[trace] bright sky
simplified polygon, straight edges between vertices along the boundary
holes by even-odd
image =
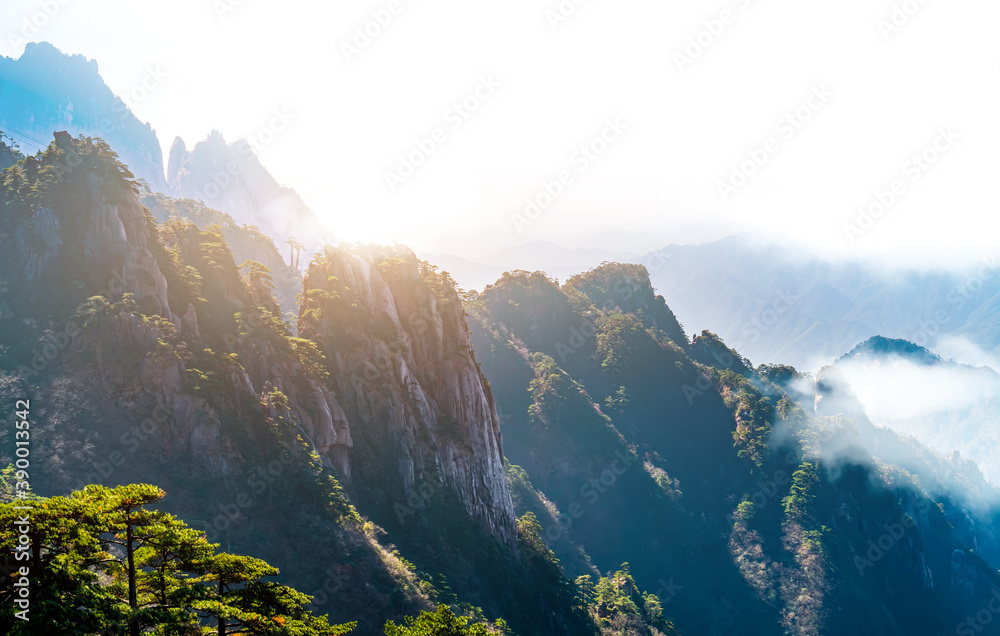
[[[132,109],[155,127],[165,152],[177,134],[192,145],[215,127],[229,139],[259,136],[279,110],[295,117],[262,151],[262,160],[281,181],[295,188],[347,240],[401,241],[417,248],[469,255],[535,239],[640,252],[669,242],[690,242],[756,226],[778,230],[815,245],[861,251],[935,242],[994,244],[1000,224],[995,193],[1000,135],[1000,41],[996,37],[1000,6],[995,0],[847,0],[819,3],[790,0],[726,0],[666,3],[656,0],[510,0],[488,4],[463,0],[381,0],[335,3],[250,0],[5,0],[0,54],[17,57],[24,47],[11,42],[29,20],[47,23],[28,36],[97,60],[107,84],[127,96],[153,68],[168,76]],[[880,196],[888,209],[850,241],[844,224],[857,222],[858,206],[877,206]],[[386,178],[412,152],[421,165],[391,191]],[[547,204],[546,181],[555,195],[546,209],[524,214],[527,196]],[[429,139],[434,152],[425,160],[415,141]],[[780,118],[797,111],[804,121],[778,126]],[[476,112],[458,114],[452,105],[466,101]],[[554,24],[560,6],[574,13]],[[366,27],[375,37],[354,40]],[[921,165],[910,158],[927,153]]]

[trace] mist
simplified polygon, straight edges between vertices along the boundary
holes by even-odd
[[[851,358],[838,363],[872,423],[913,437],[931,449],[946,457],[957,450],[963,458],[976,462],[987,479],[995,486],[1000,483],[1000,375],[991,366],[974,366],[954,360],[920,361],[898,355],[874,358]],[[961,352],[980,363],[991,358],[964,338],[953,337],[947,339],[942,351]]]

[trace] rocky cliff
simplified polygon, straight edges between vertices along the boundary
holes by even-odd
[[[479,369],[472,351],[461,302],[453,283],[401,247],[372,247],[336,250],[328,248],[310,267],[305,278],[300,323],[301,334],[319,343],[328,360],[337,393],[342,396],[357,448],[349,476],[360,492],[369,492],[380,484],[398,497],[393,507],[400,521],[422,505],[412,506],[442,490],[451,495],[494,536],[513,546],[515,542],[513,507],[504,474],[500,424],[492,391]]]
[[[6,314],[8,333],[41,332],[52,326],[37,322],[38,313],[50,310],[53,297],[67,308],[75,333],[71,351],[92,358],[99,369],[113,373],[117,389],[156,400],[170,411],[170,426],[163,433],[170,442],[206,453],[215,469],[225,472],[233,466],[217,429],[224,424],[213,413],[256,402],[267,386],[280,386],[296,397],[299,390],[288,385],[298,376],[294,351],[267,357],[269,341],[260,329],[239,335],[237,316],[250,316],[259,329],[269,311],[278,312],[270,295],[257,294],[244,283],[221,234],[180,222],[158,227],[141,204],[127,173],[115,169],[110,149],[101,142],[57,133],[54,144],[42,156],[27,158],[22,172],[25,184],[45,183],[37,200],[4,207],[8,247],[17,258],[6,263],[3,274],[11,290],[24,290],[29,300]],[[238,359],[219,380],[226,390],[214,398],[214,406],[190,389],[193,368],[205,350],[234,353]],[[330,438],[335,427],[327,406],[315,403],[315,378],[300,377],[306,397],[289,417],[320,441]],[[36,372],[49,361],[23,356],[9,362]],[[158,346],[170,349],[170,355],[152,355]],[[22,326],[15,326],[18,316],[34,316]],[[264,368],[267,372],[250,375],[246,369]],[[207,280],[192,272],[201,266]],[[92,380],[106,379],[100,373],[91,375]],[[46,184],[45,175],[58,175]],[[138,356],[121,355],[133,349]]]
[[[361,617],[360,634],[378,634],[385,620],[436,602],[479,604],[488,616],[510,618],[519,634],[588,634],[663,615],[685,633],[895,634],[988,633],[981,611],[1000,590],[997,493],[968,461],[938,457],[914,441],[873,425],[840,373],[825,369],[810,390],[791,367],[754,367],[709,331],[687,342],[665,304],[633,266],[607,264],[562,286],[540,273],[512,272],[482,293],[460,293],[452,280],[402,247],[346,246],[325,249],[308,267],[295,338],[282,317],[267,269],[253,262],[239,268],[221,225],[198,225],[177,214],[159,224],[141,203],[139,186],[106,143],[58,133],[53,145],[5,170],[0,185],[0,290],[0,403],[6,408],[25,395],[32,402],[32,486],[42,494],[63,493],[87,483],[156,482],[172,493],[178,513],[233,552],[263,554],[302,590],[325,595],[320,605],[340,621]],[[633,611],[607,595],[631,581]],[[578,584],[567,582],[544,542],[550,544]],[[0,427],[0,449],[14,448],[14,429]],[[594,624],[572,619],[585,604]],[[504,465],[504,447],[518,466]]]
[[[96,170],[102,146],[59,133],[47,159],[29,159],[28,173],[50,161],[61,170],[45,205],[26,206],[11,215],[9,226],[17,289],[37,289],[47,284],[65,286],[64,275],[77,277],[68,285],[82,289],[77,301],[101,293],[77,311],[85,325],[101,325],[101,329],[84,329],[78,347],[91,352],[100,366],[117,350],[133,347],[151,352],[159,341],[174,348],[170,355],[144,355],[128,379],[136,391],[152,391],[169,407],[179,441],[207,455],[225,454],[219,431],[204,429],[204,411],[241,413],[259,402],[270,416],[284,418],[301,429],[313,449],[349,481],[363,482],[366,492],[384,488],[401,496],[423,484],[449,489],[494,536],[513,546],[515,539],[512,508],[504,477],[499,422],[491,390],[476,365],[458,292],[404,249],[356,251],[330,249],[309,268],[301,324],[305,339],[292,338],[281,319],[266,271],[240,271],[218,225],[204,230],[179,218],[158,226],[143,207],[125,175],[114,180]],[[208,373],[217,391],[200,398],[197,378]],[[356,436],[366,443],[364,451],[351,452]],[[383,479],[387,465],[398,475],[396,480]],[[66,259],[73,259],[73,272],[65,271]]]
[[[0,246],[10,258],[0,259],[0,401],[30,395],[38,416],[34,487],[44,493],[64,493],[89,483],[153,482],[179,494],[175,510],[233,549],[266,553],[308,592],[329,582],[328,567],[350,567],[352,586],[324,596],[338,617],[363,617],[369,634],[388,618],[426,608],[433,585],[378,541],[386,532],[357,514],[406,529],[413,561],[421,561],[420,541],[452,541],[455,527],[474,541],[460,550],[467,571],[486,538],[495,548],[483,553],[513,569],[531,567],[519,562],[518,536],[504,473],[498,415],[490,388],[475,363],[458,294],[445,278],[422,267],[407,249],[369,252],[330,249],[312,265],[298,338],[283,319],[269,272],[258,263],[237,264],[222,227],[209,223],[203,228],[178,215],[159,224],[139,200],[139,186],[106,143],[59,133],[47,150],[8,169],[3,180]],[[531,574],[499,574],[452,585],[498,616],[512,581]],[[290,536],[324,556],[305,564]],[[0,431],[0,448],[14,448],[10,431]],[[368,584],[386,592],[372,597]],[[449,571],[436,563],[431,572]]]

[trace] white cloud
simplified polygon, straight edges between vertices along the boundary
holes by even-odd
[[[1000,376],[989,369],[947,364],[924,365],[896,356],[889,356],[876,363],[850,360],[839,364],[870,420],[874,423],[914,437],[930,448],[945,456],[958,449],[964,458],[974,460],[992,483],[1000,487],[1000,416],[997,409],[1000,404]],[[993,361],[966,341],[953,337],[945,340],[946,345],[935,351],[945,357],[978,365]]]

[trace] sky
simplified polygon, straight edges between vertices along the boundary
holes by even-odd
[[[18,57],[26,40],[48,40],[65,52],[97,59],[104,81],[156,130],[165,154],[176,135],[192,145],[216,128],[228,139],[256,138],[262,161],[281,182],[296,189],[338,235],[350,240],[407,243],[416,249],[468,256],[532,241],[641,253],[672,243],[699,242],[754,228],[779,233],[813,249],[854,256],[929,245],[995,244],[1000,222],[994,197],[1000,134],[1000,43],[995,36],[1000,4],[984,1],[861,0],[814,4],[795,0],[727,0],[675,3],[640,0],[509,0],[500,4],[454,0],[380,0],[344,3],[248,0],[4,0],[0,55]]]

